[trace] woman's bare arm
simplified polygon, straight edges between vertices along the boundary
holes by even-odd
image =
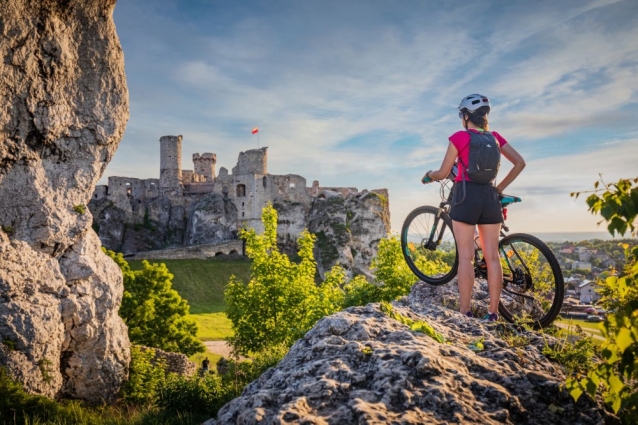
[[[520,173],[525,168],[526,164],[522,156],[508,143],[501,147],[501,151],[502,155],[510,161],[514,166],[506,176],[496,186],[497,192],[502,193],[505,188],[511,184]]]
[[[439,170],[434,171],[429,171],[429,177],[435,180],[442,180],[448,176],[453,166],[458,155],[458,151],[454,145],[450,142],[446,153],[441,166]]]

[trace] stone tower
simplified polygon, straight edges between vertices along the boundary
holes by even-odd
[[[204,153],[200,156],[199,152],[192,155],[194,166],[194,173],[205,177],[205,182],[215,182],[215,174],[216,154],[212,153]]]
[[[267,147],[262,147],[264,148],[249,150],[239,154],[237,166],[233,168],[233,175],[256,174],[263,175],[267,174]]]
[[[164,136],[160,138],[160,176],[159,187],[161,193],[167,193],[173,191],[181,192],[181,147],[182,135],[177,136]]]

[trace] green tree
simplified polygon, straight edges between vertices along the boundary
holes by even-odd
[[[331,271],[322,286],[315,284],[316,266],[313,254],[315,236],[304,230],[297,241],[299,248],[298,257],[300,263],[294,263],[277,249],[277,212],[269,203],[262,211],[263,234],[258,235],[254,229],[242,229],[239,236],[246,241],[246,254],[251,260],[251,279],[246,285],[233,275],[225,291],[226,313],[233,324],[234,335],[230,341],[238,353],[258,352],[279,344],[289,346],[306,332],[319,318],[337,311],[342,304],[343,294],[339,288],[345,275],[337,269]]]
[[[370,282],[361,276],[357,276],[344,287],[345,294],[344,307],[367,304],[372,302],[391,301],[398,297],[407,295],[417,279],[405,262],[401,249],[400,240],[396,235],[381,240],[378,247],[378,252],[371,265],[374,276],[374,282]],[[418,266],[423,270],[429,269],[432,273],[441,268],[447,267],[441,259],[431,260],[421,258],[422,263]]]
[[[634,247],[630,253],[628,244],[623,244],[627,265],[620,276],[609,276],[602,283],[602,304],[613,309],[613,313],[609,314],[603,325],[603,334],[606,340],[601,350],[603,361],[587,373],[586,376],[571,378],[567,382],[567,386],[576,401],[585,392],[593,397],[601,389],[605,402],[617,413],[625,423],[638,423],[638,247]],[[608,230],[613,235],[616,233],[623,235],[629,230],[635,236],[636,235],[636,216],[638,212],[638,179],[620,180],[618,183],[606,184],[603,182],[595,182],[595,192],[587,198],[590,212],[600,214],[607,223]],[[603,183],[604,189],[599,189],[599,183]]]
[[[379,301],[391,301],[400,296],[407,295],[416,281],[418,280],[408,267],[401,251],[400,241],[397,235],[382,239],[379,243],[377,256],[372,262],[371,266],[376,279],[379,285],[380,297]]]
[[[121,254],[110,251],[105,251],[121,268],[124,280],[124,292],[119,314],[127,325],[130,339],[132,343],[160,349],[172,352],[179,352],[189,356],[206,350],[203,345],[197,338],[197,325],[193,320],[187,317],[189,313],[189,305],[172,287],[173,276],[163,263],[153,264],[143,260],[143,269],[133,271]]]

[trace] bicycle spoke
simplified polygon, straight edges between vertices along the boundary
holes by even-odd
[[[452,231],[450,218],[444,213],[437,219],[438,209],[433,207],[421,207],[411,213],[404,223],[401,236],[402,248],[407,264],[418,278],[432,284],[441,284],[450,281],[456,273],[456,246]]]
[[[527,322],[537,327],[546,326],[555,318],[562,304],[563,294],[563,280],[557,261],[547,246],[535,237],[523,234],[509,236],[503,239],[500,246],[500,252],[504,275],[503,292],[499,308],[504,316],[509,320]]]

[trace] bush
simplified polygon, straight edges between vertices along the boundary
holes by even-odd
[[[119,314],[128,327],[129,337],[132,343],[160,349],[171,352],[179,352],[189,356],[206,350],[197,337],[197,324],[191,319],[187,317],[189,313],[189,305],[172,287],[173,276],[164,264],[152,264],[144,260],[142,270],[132,271],[122,254],[105,250],[106,254],[110,256],[121,268],[124,281],[124,292]]]
[[[599,282],[603,286],[601,303],[606,307],[613,309],[603,324],[603,335],[606,339],[601,348],[603,361],[587,372],[586,376],[570,378],[567,382],[567,386],[576,401],[585,392],[593,398],[600,390],[605,401],[619,416],[624,423],[638,423],[638,247],[634,247],[633,252],[629,252],[629,245],[623,245],[628,263],[621,276],[610,276]],[[612,184],[603,184],[604,189],[598,189],[599,182],[595,183],[595,192],[587,198],[590,212],[602,215],[611,234],[618,233],[623,236],[627,230],[636,236],[636,219],[638,212],[638,178],[622,180]],[[597,194],[604,190],[601,196]],[[578,197],[577,193],[571,195]]]
[[[142,348],[138,346],[131,346],[131,362],[129,368],[129,378],[122,388],[120,394],[123,400],[130,403],[153,404],[157,397],[159,389],[162,387],[166,379],[166,364],[160,359],[155,361],[155,350],[148,348]]]
[[[311,328],[318,319],[339,310],[342,304],[343,294],[339,286],[346,275],[339,267],[330,272],[323,284],[317,285],[314,280],[316,273],[316,265],[313,254],[315,236],[304,230],[298,240],[300,263],[295,263],[277,249],[277,211],[269,204],[262,211],[262,221],[265,229],[263,235],[258,235],[254,229],[242,229],[239,236],[246,241],[246,252],[251,261],[251,280],[245,284],[233,276],[225,289],[226,314],[233,324],[234,337],[230,340],[237,353],[259,352],[272,346],[282,345],[289,346]]]

